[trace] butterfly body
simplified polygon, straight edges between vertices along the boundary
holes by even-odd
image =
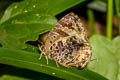
[[[68,14],[61,19],[49,33],[46,39],[43,49],[45,56],[49,59],[51,59],[62,65],[66,67],[74,67],[72,66],[77,67],[84,68],[90,60],[92,52],[91,54],[91,47],[86,36],[85,30],[78,16],[73,13],[70,13]]]

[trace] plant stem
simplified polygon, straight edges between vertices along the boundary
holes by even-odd
[[[107,18],[107,38],[112,39],[112,23],[113,11],[113,0],[108,0],[108,5]]]
[[[96,33],[95,30],[95,28],[94,23],[95,25],[94,15],[93,11],[90,9],[89,8],[87,14],[88,12],[88,19],[90,23],[91,29],[91,33],[92,35]]]

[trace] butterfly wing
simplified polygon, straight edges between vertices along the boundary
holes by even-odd
[[[75,66],[77,67],[81,67],[81,68],[85,67],[88,62],[89,60],[90,62],[91,52],[91,47],[86,36],[85,30],[81,22],[79,17],[73,13],[70,13],[68,14],[61,19],[55,26],[48,35],[47,39],[46,40],[44,50],[45,50],[46,56],[48,56],[49,59],[52,59],[64,66],[69,67]]]

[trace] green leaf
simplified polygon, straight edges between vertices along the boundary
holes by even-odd
[[[67,9],[68,9],[83,2],[88,1],[86,0],[49,0],[48,3],[48,7],[49,5],[47,12],[52,15],[56,15],[66,10]]]
[[[81,70],[77,70],[79,69],[73,68],[70,69],[60,66],[61,67],[57,67],[54,61],[49,60],[49,64],[47,66],[46,61],[44,57],[40,60],[37,58],[39,58],[39,54],[35,54],[31,52],[29,52],[18,50],[14,50],[10,49],[0,48],[0,63],[11,65],[16,66],[23,68],[24,68],[40,72],[50,75],[60,78],[70,80],[92,80],[90,79],[95,80],[106,80],[105,78],[99,75],[98,74],[87,69]]]
[[[28,1],[30,0],[25,0],[20,2],[14,3],[10,6],[8,7],[3,16],[1,20],[0,21],[0,43],[4,46],[2,47],[12,48],[21,49],[26,48],[25,42],[28,41],[33,40],[37,40],[39,35],[48,31],[54,26],[57,22],[56,18],[54,16],[67,9],[80,3],[86,1],[84,0],[58,0],[60,1],[54,0],[34,0]]]
[[[11,18],[17,16],[21,14],[28,13],[32,11],[33,12],[35,12],[39,14],[39,13],[42,14],[47,14],[56,15],[62,12],[67,9],[72,7],[80,3],[87,1],[88,0],[57,0],[59,1],[53,0],[34,0],[28,1],[30,0],[26,0],[19,2],[15,3],[8,7],[8,8],[5,12],[5,13],[2,18],[1,20],[1,24],[2,23]]]
[[[115,56],[115,54],[120,53],[120,50],[115,48],[117,48],[117,47],[113,45],[114,41],[114,40],[112,41],[107,39],[107,38],[100,35],[94,35],[90,40],[90,41],[92,45],[93,52],[92,59],[97,59],[89,63],[88,68],[91,70],[96,72],[109,79],[110,80],[117,80],[118,71],[119,69],[117,60]],[[117,43],[117,45],[120,45],[120,43]]]
[[[120,36],[117,36],[113,41],[114,53],[113,55],[117,58],[117,60],[119,67],[118,80],[120,80]]]
[[[26,79],[21,77],[10,75],[2,75],[0,78],[0,80],[29,80],[31,79]]]
[[[2,24],[1,23],[0,32],[0,40],[1,44],[5,47],[11,48],[15,48],[19,49],[20,48],[24,48],[26,47],[25,42],[31,40],[37,40],[39,36],[38,35],[45,32],[49,31],[56,22],[57,22],[55,18],[49,15],[42,15],[38,17],[35,13],[31,12],[31,13],[22,14],[13,18],[12,18],[8,20]]]
[[[38,47],[31,45],[27,44],[27,47],[24,49],[23,50],[30,52],[31,52],[39,54],[40,53],[40,49]]]
[[[47,79],[54,80],[63,80],[59,78],[58,78],[48,75],[38,72],[30,70],[25,69],[21,69],[13,67],[14,69],[11,70],[11,67],[10,69],[9,67],[10,70],[6,69],[7,70],[9,70],[7,72],[3,71],[5,73],[0,74],[0,80],[49,80]],[[33,76],[30,76],[31,75]]]
[[[115,38],[114,39],[112,42],[114,43],[112,43],[114,48],[114,54],[113,54],[119,61],[120,59],[120,36],[118,36]],[[113,51],[113,50],[112,49],[112,51]]]

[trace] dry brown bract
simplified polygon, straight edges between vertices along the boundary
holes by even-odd
[[[90,60],[91,58],[91,47],[86,36],[85,30],[81,22],[79,17],[73,13],[72,12],[68,14],[61,19],[50,32],[48,35],[44,45],[40,46],[39,44],[39,46],[42,52],[46,56],[47,62],[48,64],[48,59],[51,59],[62,65],[66,67],[70,67],[75,66],[75,67],[84,68]],[[40,59],[42,55],[43,54],[41,54]]]

